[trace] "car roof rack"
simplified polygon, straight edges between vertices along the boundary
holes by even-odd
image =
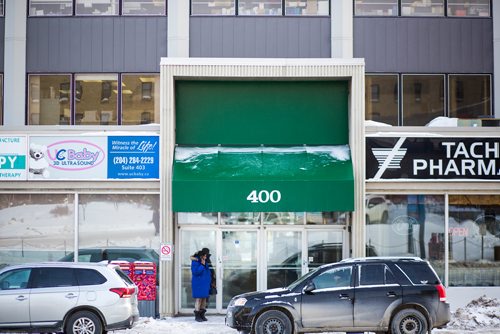
[[[350,258],[344,259],[340,261],[341,263],[364,262],[385,261],[425,261],[419,257],[403,256],[377,256],[375,257],[368,257]]]

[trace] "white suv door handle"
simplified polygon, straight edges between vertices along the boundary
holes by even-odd
[[[78,296],[72,293],[68,293],[65,297],[70,299],[75,298]]]
[[[28,298],[23,295],[21,295],[17,297],[16,300],[21,301],[27,300]]]

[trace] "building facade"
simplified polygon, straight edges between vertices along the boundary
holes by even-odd
[[[500,133],[495,102],[499,87],[496,83],[500,51],[498,41],[500,10],[489,0],[462,1],[454,0],[368,0],[174,1],[76,0],[32,1],[3,0],[0,22],[0,68],[3,90],[0,118],[0,264],[55,259],[87,247],[147,247],[159,251],[159,302],[155,314],[168,315],[191,311],[189,256],[203,247],[210,247],[219,293],[211,298],[210,310],[221,313],[235,293],[284,285],[318,265],[352,256],[419,256],[430,261],[447,287],[450,299],[458,306],[463,296],[500,295]]]

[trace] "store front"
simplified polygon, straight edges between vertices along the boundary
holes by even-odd
[[[163,187],[165,223],[164,241],[175,244],[175,261],[164,261],[165,280],[175,288],[176,296],[166,296],[162,303],[163,313],[186,313],[192,311],[190,256],[205,246],[211,250],[211,260],[216,272],[218,294],[212,297],[208,308],[213,312],[223,312],[232,296],[244,292],[287,285],[316,266],[364,252],[364,244],[353,242],[353,234],[362,233],[364,181],[361,167],[363,159],[362,114],[362,90],[354,92],[353,87],[363,87],[363,62],[354,59],[341,64],[331,60],[307,60],[163,59],[161,76],[165,94],[162,113],[168,117],[162,122],[163,154],[166,163]]]

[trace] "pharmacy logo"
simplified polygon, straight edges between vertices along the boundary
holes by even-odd
[[[375,174],[374,179],[380,179],[384,172],[388,169],[401,169],[401,162],[407,153],[407,149],[401,147],[406,139],[406,137],[401,137],[397,142],[393,148],[372,148],[372,152],[378,162],[379,171]]]

